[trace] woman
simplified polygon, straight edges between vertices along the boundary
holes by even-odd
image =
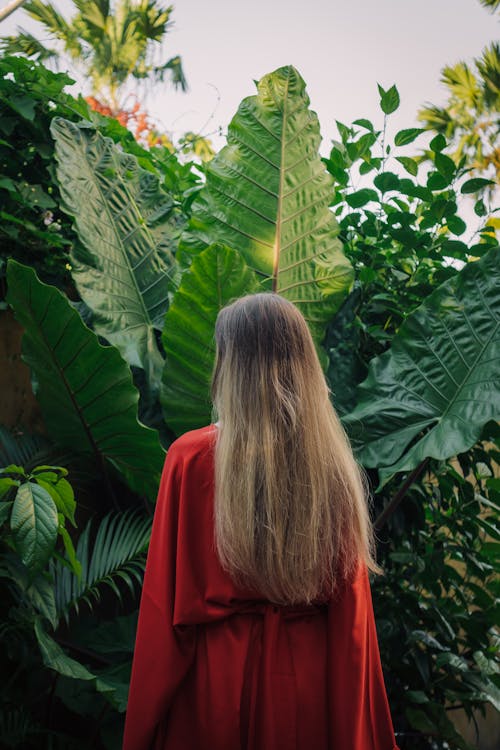
[[[327,750],[397,750],[380,661],[368,574],[382,572],[374,558],[374,539],[368,511],[366,483],[328,396],[329,392],[307,324],[295,305],[274,293],[263,293],[243,297],[220,311],[216,325],[216,360],[212,382],[212,397],[219,422],[184,434],[170,446],[162,473],[142,593],[123,746],[123,750]]]

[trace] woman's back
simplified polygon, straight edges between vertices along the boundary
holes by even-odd
[[[394,750],[396,746],[382,674],[366,565],[360,564],[355,575],[331,597],[308,605],[278,606],[251,589],[239,586],[222,566],[214,542],[214,455],[217,427],[212,425],[185,434],[169,448],[161,480],[142,594],[123,750],[158,748],[165,750],[302,750],[306,748],[345,750]]]

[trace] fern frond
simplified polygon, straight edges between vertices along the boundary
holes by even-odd
[[[92,611],[95,602],[99,601],[103,587],[108,586],[121,601],[122,593],[118,584],[122,580],[133,594],[136,584],[141,585],[151,529],[151,519],[143,516],[136,511],[126,511],[122,513],[109,514],[101,520],[93,542],[91,536],[92,521],[88,522],[78,540],[76,547],[76,556],[83,568],[79,579],[69,568],[59,561],[53,563],[53,569],[56,609],[59,618],[63,617],[67,621],[72,610],[78,611],[84,601]]]

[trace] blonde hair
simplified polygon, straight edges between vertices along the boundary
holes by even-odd
[[[259,293],[241,298],[221,310],[216,321],[216,360],[212,378],[212,402],[220,423],[215,445],[215,544],[221,563],[236,582],[257,591],[269,600],[281,604],[308,603],[335,592],[338,586],[354,572],[360,559],[375,573],[383,572],[375,560],[374,530],[370,521],[368,483],[363,470],[354,457],[348,437],[330,400],[330,394],[309,329],[301,313],[292,303],[275,293]]]

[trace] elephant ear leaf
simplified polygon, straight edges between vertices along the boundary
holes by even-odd
[[[265,288],[271,288],[297,305],[304,315],[317,342],[322,340],[326,326],[351,288],[354,276],[351,265],[342,252],[338,225],[329,207],[332,192],[332,180],[318,154],[321,137],[317,115],[310,110],[304,81],[294,67],[287,66],[267,75],[259,82],[257,95],[244,99],[229,126],[227,144],[206,168],[206,184],[192,205],[193,214],[189,232],[182,240],[181,260],[214,242],[221,242],[239,251],[248,265],[258,274]]]
[[[379,489],[397,472],[411,470],[427,457],[444,460],[467,450],[479,439],[483,426],[490,420],[497,420],[500,415],[500,268],[498,261],[498,248],[494,248],[477,261],[471,261],[458,273],[439,287],[405,320],[388,351],[371,361],[367,378],[358,388],[358,402],[356,408],[342,420],[355,445],[359,445],[358,458],[367,467],[378,467],[381,481]]]
[[[6,299],[13,308],[16,317],[25,329],[22,344],[22,357],[37,376],[37,397],[48,432],[56,442],[78,453],[92,456],[100,471],[106,462],[122,476],[133,491],[152,500],[156,498],[164,455],[157,432],[140,423],[137,418],[139,394],[133,383],[130,369],[114,346],[102,346],[94,332],[85,326],[78,313],[58,289],[41,282],[31,268],[11,259],[7,263],[8,290]]]
[[[234,299],[256,291],[259,286],[255,274],[246,265],[239,253],[222,245],[217,244],[207,248],[198,255],[184,274],[179,288],[166,315],[162,341],[166,354],[166,360],[162,380],[161,401],[166,422],[176,434],[205,425],[210,421],[211,407],[209,387],[215,352],[214,332],[216,319],[220,309]]]
[[[123,356],[130,364],[149,369],[161,368],[162,363],[155,341],[154,328],[161,330],[168,305],[168,283],[175,273],[175,263],[171,247],[175,230],[172,199],[160,188],[158,177],[140,167],[135,156],[120,151],[110,138],[105,138],[96,130],[83,124],[79,125],[60,118],[54,118],[51,129],[56,145],[57,175],[65,209],[75,220],[75,226],[82,244],[74,247],[71,258],[72,274],[81,296],[93,312],[93,324],[96,331],[119,348]]]

